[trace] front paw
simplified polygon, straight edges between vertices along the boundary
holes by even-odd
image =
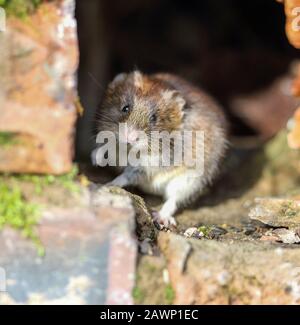
[[[113,180],[111,181],[106,183],[102,186],[109,187],[121,187],[121,188],[123,187],[121,182],[117,180]]]
[[[115,182],[111,181],[109,182],[105,183],[104,182],[103,186],[106,187],[119,186],[113,183]]]
[[[88,185],[88,189],[92,192],[96,192],[104,185],[102,184],[92,182]]]
[[[128,180],[125,175],[122,174],[120,175],[111,181],[105,184],[105,186],[115,186],[123,188],[124,187],[128,185]]]
[[[165,216],[161,214],[161,213],[157,211],[153,211],[152,213],[153,221],[163,228],[167,228],[168,229],[176,227],[176,222],[174,218],[175,217],[169,216]]]

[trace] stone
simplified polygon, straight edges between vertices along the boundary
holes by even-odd
[[[209,234],[209,237],[213,239],[217,239],[221,236],[226,234],[227,232],[227,230],[221,227],[215,226],[213,226],[213,228],[212,226]]]
[[[143,255],[139,257],[139,262],[137,266],[137,274],[136,285],[134,291],[135,303],[139,305],[164,305],[172,303],[166,295],[166,289],[170,287],[168,273],[166,269],[166,265],[164,257],[160,254],[159,256],[155,256]]]
[[[253,234],[257,229],[254,225],[250,224],[247,224],[244,228],[244,234],[248,236]]]
[[[273,227],[277,227],[296,228],[300,226],[300,201],[294,200],[274,198],[255,198],[255,206],[249,211],[249,216],[252,220],[256,220],[261,222],[269,226]]]
[[[211,240],[204,240],[188,239],[174,234],[161,232],[158,238],[158,243],[166,262],[171,284],[175,291],[175,299],[174,304],[194,304],[198,305],[209,304],[300,304],[300,257],[298,249],[290,248],[281,249],[267,242],[223,242]]]
[[[183,237],[174,235],[171,233],[160,232],[158,239],[158,244],[166,259],[171,283],[176,293],[174,304],[190,304],[194,303],[194,295],[190,295],[194,288],[195,287],[193,279],[191,276],[186,274],[185,272],[188,259],[192,250],[192,247],[189,241],[188,241]]]
[[[190,238],[194,236],[195,236],[195,235],[198,231],[199,230],[195,227],[191,227],[185,230],[187,231],[184,232],[184,236],[188,238]]]
[[[4,172],[29,173],[44,173],[61,174],[70,171],[72,166],[74,127],[77,114],[75,104],[77,97],[75,89],[75,74],[78,62],[76,23],[73,16],[75,4],[73,0],[47,2],[40,4],[35,12],[24,20],[13,17],[8,17],[6,31],[0,34],[0,132],[0,171]],[[8,137],[10,141],[2,141]]]
[[[139,250],[141,254],[148,255],[153,255],[153,252],[151,244],[151,239],[147,238],[145,239],[141,242],[139,244]]]
[[[278,236],[278,240],[286,244],[295,244],[300,243],[300,238],[298,234],[293,230],[291,230],[284,228],[278,228],[280,229],[276,229],[272,232],[277,236]]]
[[[269,233],[265,233],[267,234],[261,236],[260,239],[261,241],[270,242],[274,242],[278,241],[278,236],[276,236],[270,232]]]
[[[138,238],[141,242],[146,239],[150,239],[153,241],[156,237],[157,231],[154,225],[150,209],[149,209],[144,200],[144,199],[137,195],[129,192],[119,187],[110,186],[109,188],[104,186],[99,189],[98,193],[109,193],[120,196],[121,200],[125,199],[126,200],[130,200],[135,210],[136,214],[137,230],[136,228]]]
[[[135,220],[136,212],[130,200],[102,192],[98,201],[92,197],[79,204],[79,200],[70,208],[65,207],[45,206],[42,212],[42,216],[38,231],[38,235],[45,249],[45,257],[38,257],[36,248],[32,242],[23,238],[19,232],[7,228],[0,232],[0,244],[2,248],[0,254],[0,265],[6,272],[6,292],[0,292],[0,304],[94,304],[98,305],[109,304],[133,304],[132,292],[135,282],[135,274],[137,251],[137,242],[135,236]]]

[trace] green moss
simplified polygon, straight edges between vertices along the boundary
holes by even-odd
[[[0,0],[0,6],[5,9],[8,16],[14,16],[18,18],[23,19],[34,12],[39,5],[41,4],[42,0]]]
[[[34,190],[37,195],[41,194],[46,187],[51,187],[52,185],[61,186],[72,192],[79,192],[80,188],[79,184],[75,181],[78,173],[78,169],[75,165],[71,171],[71,172],[61,176],[47,175],[35,175],[27,174],[15,175],[5,174],[0,176],[0,230],[5,226],[10,226],[21,231],[24,236],[32,240],[36,245],[39,255],[44,255],[44,249],[37,234],[36,229],[40,216],[40,206],[32,203],[25,199],[23,194],[25,185],[29,182],[34,185]],[[28,192],[26,196],[28,198]]]
[[[134,300],[137,304],[139,304],[143,301],[144,297],[145,296],[143,292],[139,287],[135,287],[132,292],[132,296]]]
[[[18,187],[11,187],[7,185],[2,183],[0,186],[0,230],[5,226],[10,226],[16,229],[21,230],[24,236],[31,239],[35,243],[38,251],[39,256],[44,254],[44,249],[36,233],[35,228],[38,222],[40,216],[39,211],[38,205],[27,202],[23,197],[21,191]]]
[[[272,191],[267,195],[276,196],[285,196],[298,195],[300,190],[299,164],[300,155],[300,151],[290,149],[287,143],[287,135],[286,131],[282,131],[267,144],[264,146],[264,152],[266,160],[264,166],[261,177],[265,184],[271,183]]]
[[[171,305],[171,303],[172,305],[175,298],[175,292],[171,285],[167,285],[165,289],[165,296],[167,303]]]
[[[293,201],[291,201],[282,205],[280,212],[280,215],[283,217],[287,217],[289,218],[296,217],[298,213],[295,209]]]
[[[75,164],[70,172],[60,176],[48,175],[24,174],[11,176],[17,180],[33,183],[35,186],[35,190],[36,194],[41,194],[44,188],[51,185],[56,185],[61,186],[65,188],[71,192],[75,193],[79,192],[80,188],[78,184],[75,181],[78,174],[78,168]]]
[[[203,233],[203,234],[205,238],[209,238],[210,237],[210,233],[212,229],[210,226],[206,226],[205,225],[198,227],[198,231]]]
[[[17,135],[15,133],[7,132],[0,132],[0,147],[5,148],[5,149],[10,147],[18,143]]]
[[[278,159],[283,159],[286,158],[282,156],[287,155],[292,150],[288,147],[287,140],[287,136],[286,131],[281,131],[281,132],[277,134],[277,136],[272,139],[265,147],[265,154],[267,159],[272,162],[278,162]]]

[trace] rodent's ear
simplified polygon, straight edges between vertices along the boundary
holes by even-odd
[[[134,71],[133,74],[133,78],[134,86],[137,88],[142,88],[143,84],[143,77],[141,72],[139,71]]]
[[[186,105],[186,101],[185,100],[180,94],[176,92],[177,94],[175,96],[175,102],[177,103],[181,110],[183,110],[185,105]]]
[[[119,83],[123,82],[127,77],[127,73],[121,73],[117,75],[113,80],[110,85],[113,86],[117,85]]]
[[[162,96],[167,102],[170,101],[175,102],[182,111],[186,103],[185,99],[181,96],[179,92],[175,90],[166,90],[162,92]]]

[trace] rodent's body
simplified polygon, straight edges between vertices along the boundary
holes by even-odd
[[[136,130],[141,130],[149,134],[153,131],[165,131],[169,132],[176,131],[204,131],[204,170],[203,174],[197,169],[186,165],[163,167],[165,166],[153,167],[149,166],[135,167],[128,166],[120,176],[113,180],[111,184],[121,186],[134,185],[147,192],[162,195],[165,199],[165,203],[156,217],[158,221],[166,226],[176,223],[173,216],[179,207],[185,205],[194,200],[200,195],[207,185],[211,183],[218,173],[220,163],[225,153],[227,144],[226,128],[226,120],[222,110],[205,92],[176,76],[168,74],[158,74],[147,76],[137,71],[129,74],[118,75],[108,88],[103,104],[98,113],[99,118],[98,127],[99,131],[104,130],[111,130],[117,134],[117,124],[124,121],[129,125],[127,137],[131,140],[131,145],[135,143]],[[190,151],[195,152],[198,143],[193,142]],[[123,110],[128,106],[128,111]],[[175,153],[171,151],[171,155]]]

